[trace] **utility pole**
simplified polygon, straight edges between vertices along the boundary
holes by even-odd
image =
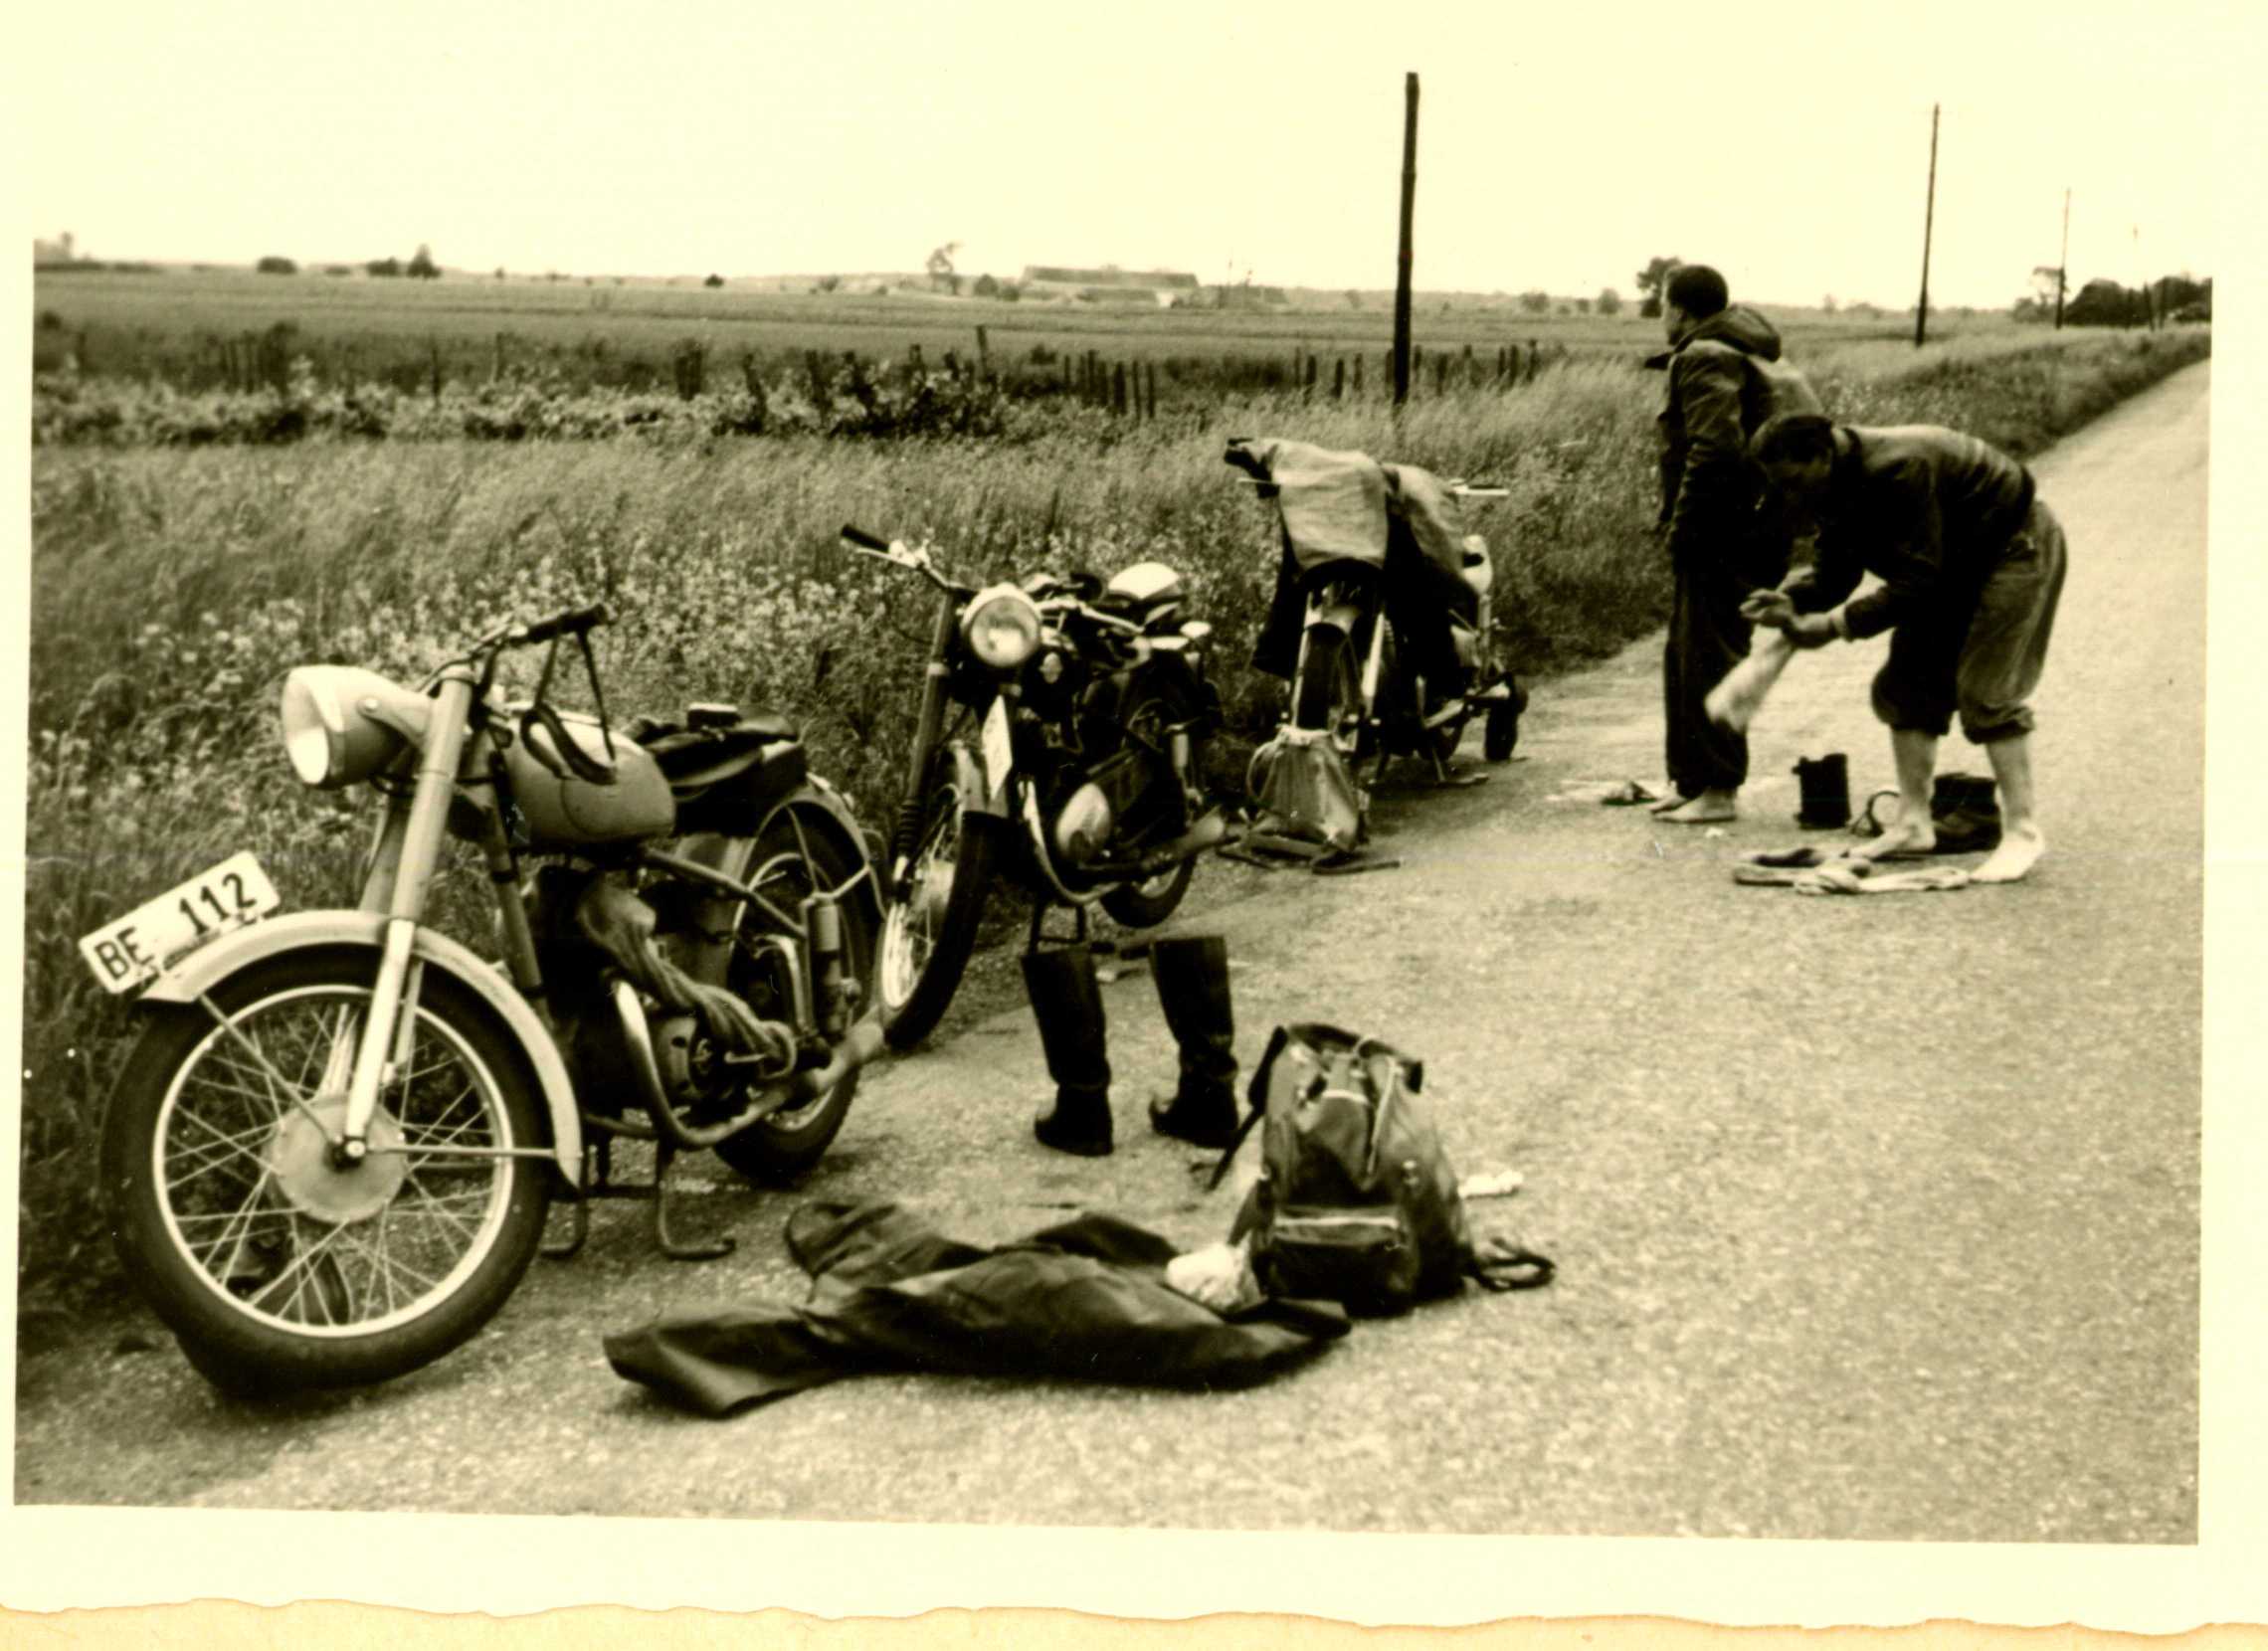
[[[1394,322],[1394,406],[1399,410],[1408,398],[1410,374],[1414,210],[1416,179],[1416,158],[1419,87],[1417,72],[1406,74],[1406,123],[1400,207],[1400,233]]]
[[[1940,105],[1933,103],[1929,178],[1925,222],[1925,238],[1920,294],[1917,309],[1915,344],[1918,349],[1925,343],[1929,298],[1928,289],[1932,235],[1934,228],[1934,193],[1937,164]]]
[[[2132,227],[2132,235],[2135,251],[2138,290],[2143,306],[2146,329],[2155,330],[2155,305],[2139,251],[2139,225]]]
[[[2070,211],[2071,191],[2067,185],[2064,205],[2062,243],[2057,270],[2058,281],[2054,322],[2056,331],[2062,328],[2068,266],[2068,235]]]

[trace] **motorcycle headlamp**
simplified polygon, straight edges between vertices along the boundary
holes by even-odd
[[[971,652],[983,663],[995,669],[1012,669],[1027,660],[1039,645],[1042,623],[1037,606],[1028,594],[1012,584],[1000,584],[979,593],[970,603],[962,621],[963,638]]]
[[[335,789],[368,779],[398,753],[407,739],[421,736],[432,702],[375,673],[353,666],[300,666],[286,673],[280,709],[284,749],[298,780],[311,787]]]

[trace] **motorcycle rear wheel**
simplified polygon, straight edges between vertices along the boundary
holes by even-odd
[[[1195,859],[1184,859],[1171,869],[1143,883],[1122,885],[1101,896],[1099,903],[1104,911],[1121,925],[1132,928],[1153,927],[1166,921],[1179,906],[1194,876]]]
[[[1351,636],[1331,623],[1312,625],[1305,638],[1297,680],[1293,687],[1293,721],[1296,729],[1328,731],[1343,758],[1353,762],[1375,750],[1375,725],[1366,714],[1361,692],[1362,648],[1356,643],[1365,627]]]
[[[893,1048],[909,1049],[934,1029],[952,1002],[974,949],[994,875],[997,842],[987,818],[969,812],[949,769],[929,797],[913,856],[912,885],[905,899],[892,899],[884,915],[876,974],[886,1040]]]
[[[343,1113],[345,1078],[377,966],[375,953],[329,949],[274,957],[223,982],[210,996],[236,1027],[233,1034],[200,1007],[162,1009],[125,1063],[105,1121],[100,1163],[115,1244],[128,1276],[201,1373],[220,1389],[245,1396],[381,1381],[437,1360],[470,1338],[501,1308],[537,1251],[551,1189],[551,1167],[536,1158],[452,1156],[450,1149],[540,1149],[547,1137],[534,1079],[521,1052],[470,991],[436,969],[424,973],[406,1077],[382,1092],[366,1158],[350,1169],[332,1168],[323,1144]]]
[[[716,1156],[745,1179],[760,1186],[789,1185],[815,1167],[841,1131],[856,1092],[861,1072],[853,1067],[829,1090],[797,1107],[774,1112],[715,1146]],[[784,910],[794,911],[801,899],[824,888],[842,888],[860,868],[841,840],[813,829],[799,830],[785,810],[759,832],[748,881]],[[842,921],[844,974],[870,992],[875,978],[876,933],[867,905],[855,897],[837,902]],[[759,965],[746,948],[736,948],[727,984],[745,999],[756,989]],[[774,1003],[755,1004],[760,1014],[777,1017],[785,1007]],[[745,907],[744,933],[761,918],[761,908]]]

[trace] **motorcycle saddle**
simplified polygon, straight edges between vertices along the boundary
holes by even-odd
[[[741,718],[732,724],[691,727],[667,725],[633,731],[634,736],[657,761],[673,790],[680,798],[699,794],[766,762],[766,748],[796,741],[799,732],[784,716],[759,715]]]

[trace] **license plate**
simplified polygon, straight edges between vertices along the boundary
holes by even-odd
[[[1005,698],[996,696],[984,720],[982,732],[982,742],[989,788],[992,795],[998,795],[1005,789],[1013,772],[1014,763],[1008,706]]]
[[[79,947],[98,982],[111,994],[122,993],[156,976],[175,959],[223,933],[242,926],[278,908],[283,901],[251,850],[230,858],[82,939]]]

